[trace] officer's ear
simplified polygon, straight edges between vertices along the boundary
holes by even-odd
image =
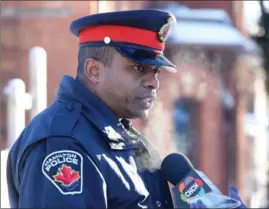
[[[85,75],[90,81],[94,83],[98,83],[100,78],[100,72],[101,68],[100,64],[97,60],[90,58],[89,58],[85,60],[84,65],[84,71]]]

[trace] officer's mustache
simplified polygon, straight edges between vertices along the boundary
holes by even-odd
[[[143,90],[139,92],[137,92],[133,95],[136,95],[132,97],[134,98],[132,99],[139,100],[148,98],[154,101],[158,100],[157,99],[157,95],[156,90]]]

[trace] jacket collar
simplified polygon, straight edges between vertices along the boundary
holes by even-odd
[[[82,106],[82,114],[96,126],[106,137],[110,141],[110,145],[112,149],[117,149],[140,148],[145,146],[139,135],[133,134],[125,128],[123,124],[119,120],[109,107],[99,98],[88,89],[84,84],[77,80],[69,76],[64,75],[61,81],[57,94],[57,100],[66,101],[74,101],[80,103]],[[126,119],[125,122],[126,125]]]

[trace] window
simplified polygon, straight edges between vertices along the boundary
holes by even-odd
[[[174,115],[174,126],[175,124],[174,141],[176,151],[185,154],[196,168],[199,168],[199,108],[199,104],[196,100],[190,99],[181,99],[176,102],[175,106]]]

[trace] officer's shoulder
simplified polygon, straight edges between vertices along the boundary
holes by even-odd
[[[72,135],[72,133],[76,124],[80,117],[81,116],[82,106],[81,104],[75,101],[70,101],[64,102],[60,101],[56,101],[55,103],[55,107],[57,110],[52,120],[51,119],[50,130],[50,134],[53,135],[68,135],[66,136]]]
[[[64,102],[56,100],[55,102],[54,102],[43,111],[33,118],[28,127],[26,128],[31,130],[31,132],[36,129],[37,130],[41,132],[43,131],[48,134],[48,136],[69,136],[71,135],[75,125],[79,119],[81,115],[81,110],[82,108],[80,103],[73,101]]]
[[[65,150],[77,150],[77,151],[81,149],[81,145],[76,140],[71,137],[64,136],[62,137],[49,137],[45,139],[41,140],[36,143],[32,145],[28,148],[27,152],[31,152],[30,153],[34,151],[35,153],[40,154],[40,152],[43,152],[45,154]]]

